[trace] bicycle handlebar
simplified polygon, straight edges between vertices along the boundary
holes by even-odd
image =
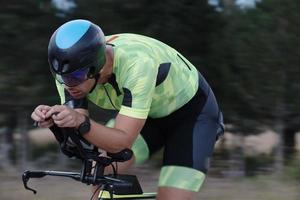
[[[80,174],[78,173],[69,172],[51,171],[30,171],[28,170],[23,173],[22,178],[24,186],[26,189],[32,191],[35,195],[37,192],[37,191],[29,187],[28,186],[28,182],[30,178],[42,178],[48,175],[53,176],[59,176],[72,178],[76,180],[80,180]]]
[[[24,186],[26,189],[32,191],[35,195],[37,191],[30,187],[28,187],[28,182],[30,178],[42,178],[46,176],[51,176],[66,177],[71,178],[77,181],[81,181],[82,183],[89,184],[97,185],[101,184],[105,185],[111,189],[116,188],[126,190],[130,189],[133,185],[133,183],[113,177],[114,176],[107,176],[95,177],[91,175],[88,175],[81,179],[81,174],[76,172],[53,171],[30,171],[28,170],[23,173],[22,178]]]

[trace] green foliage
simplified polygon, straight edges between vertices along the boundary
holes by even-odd
[[[216,69],[220,75],[219,80],[222,84],[219,89],[221,96],[221,103],[228,121],[244,131],[250,132],[255,131],[256,127],[260,127],[266,124],[273,128],[278,120],[284,121],[286,126],[298,126],[294,121],[298,121],[300,108],[298,103],[300,96],[296,91],[299,90],[299,82],[297,78],[300,72],[299,64],[300,20],[299,12],[300,2],[291,0],[284,1],[276,0],[265,0],[258,4],[256,9],[244,10],[236,10],[230,14],[223,16],[226,23],[223,30],[218,33],[212,45],[213,53],[208,58],[208,66]]]
[[[286,172],[288,176],[289,177],[294,179],[300,181],[300,167],[299,169],[300,163],[300,157],[297,158],[299,159],[294,159],[286,168]]]
[[[0,51],[1,55],[0,64],[0,86],[1,94],[0,103],[8,106],[23,105],[31,105],[41,101],[49,102],[53,102],[53,97],[44,95],[46,91],[54,91],[53,86],[48,67],[47,58],[47,44],[52,30],[50,24],[57,21],[54,16],[52,18],[50,10],[42,10],[37,2],[32,0],[27,0],[23,1],[10,1],[0,6],[0,21],[1,25],[0,38]]]
[[[272,171],[272,164],[274,163],[274,159],[273,156],[267,155],[258,155],[256,156],[247,156],[243,159],[245,159],[245,175],[248,176],[253,176],[259,174],[264,174],[268,172],[271,173]]]

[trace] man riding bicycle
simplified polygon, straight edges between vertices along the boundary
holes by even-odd
[[[188,60],[173,48],[155,39],[135,34],[117,34],[105,37],[100,27],[87,20],[74,20],[61,25],[53,34],[48,45],[48,56],[51,72],[55,78],[62,105],[38,105],[32,114],[32,119],[38,122],[39,127],[48,128],[55,124],[59,127],[71,127],[76,128],[78,133],[95,146],[112,153],[121,151],[126,148],[132,148],[135,157],[120,167],[124,170],[134,162],[141,163],[158,150],[164,148],[162,168],[159,179],[157,199],[163,200],[192,199],[204,181],[216,139],[223,129],[221,113],[212,90],[204,78]],[[118,113],[112,126],[105,126],[92,120],[88,114],[88,100],[102,108],[117,110]],[[67,101],[73,101],[74,109],[64,105]]]

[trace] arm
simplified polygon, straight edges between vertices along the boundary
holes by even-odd
[[[130,148],[133,143],[141,130],[145,122],[145,119],[139,119],[130,117],[120,114],[116,118],[116,123],[114,128],[110,128],[96,122],[90,119],[91,124],[91,128],[89,132],[83,136],[84,138],[94,145],[107,151],[113,153],[118,152],[126,148]],[[73,127],[78,128],[79,126],[85,119],[84,115],[88,115],[88,111],[84,109],[73,109],[63,105],[56,105],[51,108],[51,110],[46,114],[46,118],[51,116],[55,124],[59,127]],[[53,114],[57,112],[59,114]]]
[[[116,118],[116,123],[114,128],[110,128],[97,123],[91,120],[91,128],[90,132],[83,137],[96,146],[101,148],[109,152],[118,152],[126,148],[130,148],[144,125],[146,119],[139,119],[130,117],[120,114],[118,114]]]

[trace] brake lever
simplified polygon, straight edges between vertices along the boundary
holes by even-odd
[[[35,195],[37,192],[37,191],[29,187],[28,186],[27,184],[30,178],[41,178],[47,175],[47,172],[45,171],[31,171],[27,170],[23,173],[22,178],[25,189],[29,190],[33,192]]]
[[[25,171],[22,176],[23,184],[25,188],[26,189],[31,191],[35,194],[38,192],[32,188],[28,187],[28,185],[27,184],[30,178],[29,175],[30,172],[29,171]]]

